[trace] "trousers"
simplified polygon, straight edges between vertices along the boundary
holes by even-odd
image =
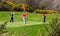
[[[10,19],[10,22],[14,22],[14,18],[12,16]]]
[[[46,15],[43,19],[44,24],[46,21]]]
[[[26,24],[26,17],[23,17],[24,24]]]

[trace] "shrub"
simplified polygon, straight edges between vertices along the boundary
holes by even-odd
[[[2,5],[0,5],[0,12],[2,9]]]
[[[44,10],[35,10],[34,13],[48,13]]]
[[[24,11],[25,8],[25,11],[31,12],[32,10],[32,6],[31,8],[28,4],[24,3],[22,4],[21,5],[21,9],[22,7]]]
[[[48,33],[47,35],[50,36],[60,36],[60,20],[57,16],[57,18],[53,18],[51,22],[50,23],[49,28],[48,29],[46,25],[43,26],[46,28],[46,29]]]
[[[0,11],[9,11],[10,7],[9,5],[5,4],[1,5],[0,6]]]
[[[9,5],[13,5],[13,2],[7,1],[5,2]]]
[[[0,35],[7,32],[6,30],[7,20],[5,23],[0,25]]]
[[[33,12],[38,13],[56,13],[58,11],[52,10],[36,10]]]
[[[23,9],[18,7],[14,7],[14,11],[23,11]]]

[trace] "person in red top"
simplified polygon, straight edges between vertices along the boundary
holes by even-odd
[[[25,25],[26,23],[26,13],[23,13],[22,16],[24,23]]]
[[[46,21],[46,14],[44,13],[42,13],[43,21],[44,24]]]

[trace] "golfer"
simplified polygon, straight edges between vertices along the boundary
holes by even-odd
[[[14,13],[11,13],[10,16],[10,22],[14,22]]]
[[[43,21],[44,24],[46,21],[46,14],[44,13],[42,13]]]
[[[23,13],[22,16],[24,23],[25,25],[26,23],[26,13]]]

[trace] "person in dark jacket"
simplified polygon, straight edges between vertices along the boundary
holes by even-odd
[[[10,22],[14,22],[14,14],[12,12],[10,15]]]

